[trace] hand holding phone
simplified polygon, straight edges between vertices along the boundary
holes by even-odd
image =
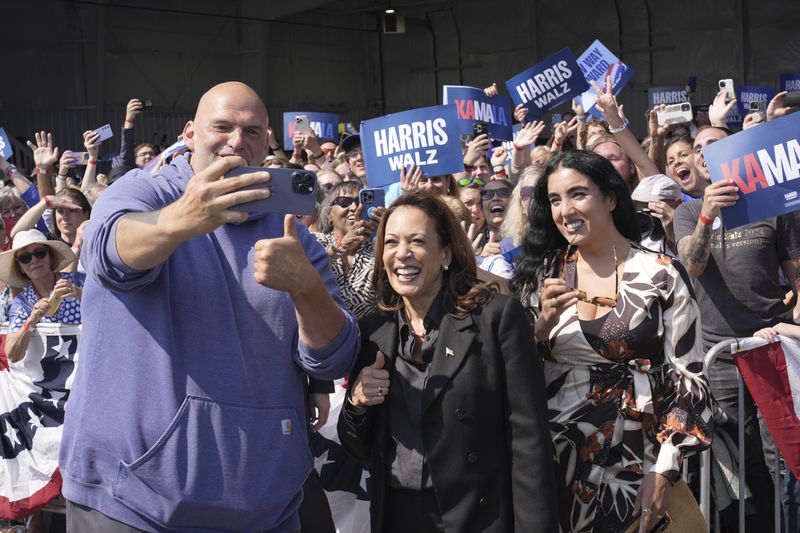
[[[378,188],[367,188],[361,190],[359,193],[359,199],[362,207],[360,216],[361,220],[369,220],[374,216],[376,208],[384,207],[385,203],[385,190]]]
[[[270,197],[260,200],[234,205],[230,209],[247,212],[251,215],[271,213],[301,215],[315,214],[316,208],[316,173],[311,171],[282,168],[270,168],[269,173],[271,177],[270,181],[245,187],[239,190],[253,190],[266,188],[270,190]],[[266,170],[261,167],[239,167],[228,172],[225,176],[227,178],[255,172],[262,172]]]
[[[474,122],[473,125],[473,141],[477,137],[481,135],[488,134],[488,124],[484,122]]]
[[[309,119],[307,115],[299,115],[295,117],[296,127],[296,131],[306,134],[310,134],[311,130]]]
[[[113,132],[110,124],[107,124],[93,130],[99,134],[97,141],[97,143],[100,143],[112,137],[113,137]]]
[[[691,122],[693,118],[691,104],[687,102],[682,103],[667,105],[657,109],[656,113],[659,126],[665,126],[675,124]]]
[[[719,89],[726,92],[726,102],[730,101],[736,98],[734,87],[734,83],[732,79],[721,79],[718,83]]]

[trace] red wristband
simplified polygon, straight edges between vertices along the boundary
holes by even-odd
[[[512,143],[514,150],[518,151],[522,151],[523,149],[517,145],[515,144],[517,143]]]
[[[89,159],[88,162],[88,164],[92,165],[96,165],[98,161],[95,159]]]
[[[708,226],[713,224],[714,220],[706,216],[702,213],[700,213],[699,218],[699,220],[703,225]]]
[[[45,195],[43,199],[44,199],[45,204],[48,209],[52,209],[52,205],[49,198],[49,195]]]
[[[134,121],[132,120],[125,119],[125,124],[132,124],[130,125],[134,124]]]
[[[503,171],[495,172],[494,176],[500,177],[503,178],[507,177],[507,173],[504,169]]]
[[[36,168],[35,166],[34,173],[37,174],[49,174],[51,171],[48,169],[47,169],[37,166]]]
[[[25,322],[21,328],[20,332],[21,331],[29,331],[30,327],[31,327],[29,323],[27,322]]]

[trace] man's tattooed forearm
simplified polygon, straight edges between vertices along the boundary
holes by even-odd
[[[703,225],[699,229],[699,233],[693,236],[689,244],[688,257],[689,262],[697,264],[703,264],[707,263],[709,251],[707,250],[711,239],[711,227],[707,225]]]

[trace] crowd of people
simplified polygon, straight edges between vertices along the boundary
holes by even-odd
[[[797,531],[800,497],[787,470],[784,487],[774,487],[770,470],[775,449],[749,394],[739,420],[736,371],[729,352],[704,369],[704,354],[718,341],[735,337],[799,336],[800,213],[790,213],[728,231],[720,212],[739,200],[733,180],[711,181],[702,149],[732,134],[725,120],[736,102],[720,91],[703,120],[663,128],[652,108],[644,141],[633,135],[609,82],[595,88],[600,121],[576,104],[550,132],[518,105],[513,118],[522,125],[511,149],[494,147],[486,133],[464,141],[463,172],[431,177],[420,167],[403,168],[385,192],[385,206],[365,214],[359,193],[370,181],[358,132],[335,140],[297,131],[290,154],[282,149],[261,98],[238,81],[219,84],[205,93],[180,136],[187,149],[149,168],[163,147],[135,143],[135,123],[143,103],[133,98],[127,107],[120,149],[110,169],[99,169],[98,133],[85,131],[86,166],[71,152],[60,153],[51,135],[41,130],[29,143],[36,167],[26,173],[0,157],[2,228],[0,316],[9,322],[5,351],[11,363],[21,361],[38,322],[81,324],[80,359],[67,410],[59,459],[69,532],[191,531],[334,531],[336,526],[311,463],[307,434],[334,423],[344,449],[368,469],[371,532],[541,531],[642,533],[664,525],[673,502],[696,489],[696,479],[684,479],[684,464],[724,432],[734,444],[740,424],[746,429],[747,526],[773,530],[773,493],[784,489],[784,530]],[[231,209],[238,204],[269,199],[270,168],[316,171],[314,214],[254,213]],[[327,421],[334,380],[348,390],[339,419]],[[791,112],[779,92],[766,109],[764,120],[776,120]],[[723,529],[738,530],[735,503],[720,507]],[[225,179],[230,171],[244,165],[259,168]],[[41,515],[34,515],[28,531],[42,531]],[[761,122],[747,116],[744,128],[757,128]]]

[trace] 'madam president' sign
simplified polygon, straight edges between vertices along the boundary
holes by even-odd
[[[733,228],[800,209],[800,139],[800,113],[794,113],[759,126],[748,129],[707,146],[703,152],[712,180],[731,179],[739,189],[740,198],[734,206],[721,210],[726,228]]]
[[[565,48],[550,57],[507,81],[506,86],[515,105],[523,104],[529,110],[526,120],[530,121],[545,114],[567,100],[579,95],[588,89],[588,84],[584,78],[573,54],[569,48]]]
[[[400,169],[414,165],[422,168],[423,173],[428,176],[444,175],[464,170],[460,139],[458,133],[458,118],[455,104],[417,109],[393,114],[361,122],[361,141],[368,182],[371,187],[380,187],[399,181]]]

